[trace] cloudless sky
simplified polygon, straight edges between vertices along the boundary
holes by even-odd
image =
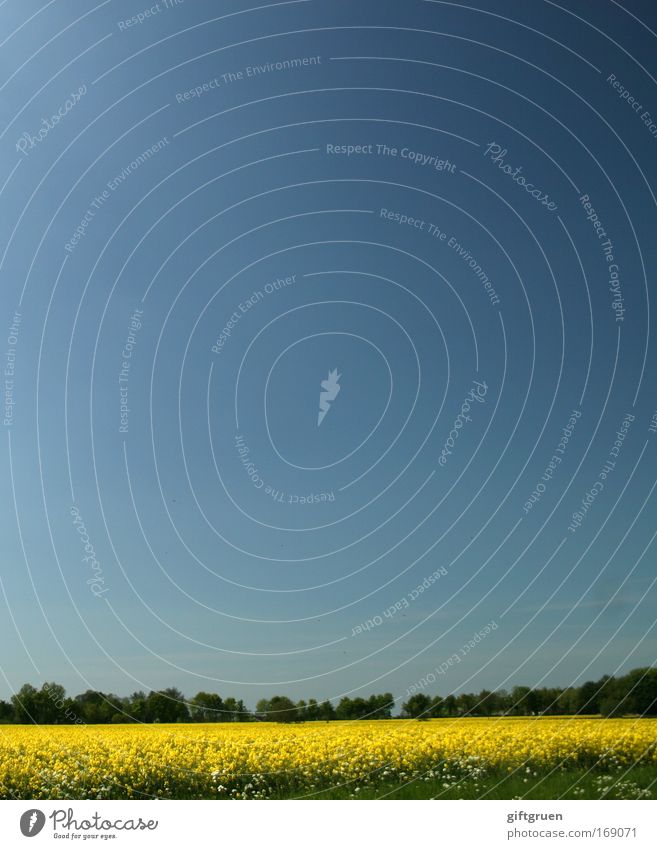
[[[434,674],[428,693],[530,685],[565,685],[654,663],[657,360],[650,320],[654,311],[657,149],[656,10],[651,2],[602,3],[493,0],[475,5],[435,2],[219,2],[60,4],[10,0],[0,8],[0,207],[0,325],[5,407],[0,477],[0,696],[7,697],[26,681],[59,680],[72,694],[91,688],[121,693],[169,686],[241,696],[249,705],[276,692],[320,699],[388,691],[403,701],[407,688]],[[326,415],[318,426],[322,384],[336,368],[339,391],[329,385]]]

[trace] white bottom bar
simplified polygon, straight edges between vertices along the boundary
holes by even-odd
[[[138,802],[114,801],[0,802],[0,847],[7,848],[46,845],[175,846],[206,845],[207,840],[218,846],[265,846],[269,849],[294,849],[301,844],[317,849],[371,845],[410,847],[415,845],[473,847],[576,846],[654,848],[657,844],[657,802],[651,801],[410,801],[164,801]]]

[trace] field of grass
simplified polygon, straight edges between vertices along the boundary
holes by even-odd
[[[267,723],[80,726],[0,726],[0,799],[136,799],[390,798],[617,799],[654,798],[657,794],[657,719],[602,719],[564,718],[470,718],[421,721],[404,720],[284,724]]]
[[[553,772],[525,774],[523,770],[515,771],[511,774],[500,771],[492,771],[484,777],[470,780],[466,779],[422,778],[401,784],[381,782],[359,788],[356,793],[351,786],[337,787],[320,793],[312,798],[333,799],[468,799],[518,799],[593,799],[653,799],[657,797],[657,765],[618,769],[604,774],[597,770],[561,769]]]

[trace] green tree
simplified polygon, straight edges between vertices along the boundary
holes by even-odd
[[[474,710],[476,715],[485,716],[491,716],[493,709],[493,698],[494,694],[489,690],[483,689],[476,695],[476,702]]]
[[[320,715],[320,711],[318,703],[315,699],[311,698],[308,702],[305,713],[306,713],[306,719],[309,721],[314,721],[319,719]]]
[[[577,713],[591,714],[595,714],[599,713],[600,705],[600,689],[597,682],[589,681],[580,686],[578,693],[577,708]]]
[[[250,721],[253,719],[252,715],[247,709],[245,704],[242,699],[238,699],[236,707],[237,721],[241,722],[245,722]]]
[[[137,722],[150,722],[152,720],[148,712],[148,700],[146,694],[142,691],[136,691],[127,699],[128,705],[127,710],[130,718]]]
[[[324,721],[328,721],[336,719],[336,710],[331,701],[325,699],[319,706],[318,712],[319,714],[318,718]]]
[[[294,703],[287,697],[278,695],[271,698],[268,706],[267,717],[269,721],[282,722],[294,722],[297,718],[297,709]]]
[[[570,687],[562,691],[562,692],[558,699],[557,706],[558,713],[564,715],[571,715],[577,713],[579,701],[579,695],[577,689],[572,687]]]
[[[269,700],[265,698],[261,698],[256,704],[255,715],[258,720],[266,721],[269,708]]]
[[[452,693],[445,698],[444,703],[443,702],[446,715],[450,717],[457,715],[458,710],[457,707],[457,701],[456,697]]]
[[[74,709],[79,717],[86,723],[91,724],[100,724],[110,722],[113,716],[117,711],[115,702],[119,701],[117,697],[112,696],[108,696],[99,691],[88,690],[84,693],[76,696],[74,702]]]
[[[151,716],[153,722],[170,723],[185,721],[189,719],[189,715],[183,694],[176,688],[167,688],[160,691],[151,691],[147,698],[147,714]]]
[[[190,714],[192,721],[199,722],[219,722],[223,720],[224,702],[218,694],[201,691],[191,699],[189,707]]]
[[[544,715],[554,715],[558,713],[559,700],[562,692],[560,688],[550,688],[546,687],[535,690],[537,704],[536,708],[538,713]]]
[[[622,716],[626,711],[626,704],[623,699],[615,696],[606,696],[600,700],[600,714],[604,717],[615,717]]]
[[[402,712],[404,716],[415,718],[421,717],[428,718],[432,705],[432,699],[427,695],[423,693],[416,693],[409,698],[402,706]]]
[[[224,700],[224,721],[239,721],[239,708],[237,700],[233,697],[229,697]]]
[[[431,699],[431,703],[430,714],[432,718],[437,718],[445,715],[445,709],[444,700],[438,694]]]
[[[515,715],[530,715],[536,713],[537,703],[536,693],[530,688],[526,686],[515,686],[512,690],[510,698],[511,700],[511,712]]]
[[[477,703],[477,698],[475,695],[467,693],[461,693],[456,697],[457,707],[459,715],[466,716],[472,714]]]
[[[45,682],[35,697],[37,713],[36,721],[42,724],[62,724],[65,719],[64,710],[66,706],[66,695],[64,687],[54,682]]]
[[[623,699],[625,707],[625,712],[638,714],[644,716],[652,716],[657,715],[657,669],[651,668],[636,668],[616,681],[615,694]]]
[[[4,724],[12,722],[14,718],[14,709],[11,703],[0,699],[0,723]]]
[[[30,684],[24,684],[17,693],[11,696],[11,702],[13,706],[16,722],[30,724],[39,722],[39,705],[38,692],[34,686]]]
[[[394,696],[390,693],[383,693],[385,694],[371,695],[367,701],[368,708],[367,717],[374,719],[389,719],[391,716],[391,711],[394,706]]]
[[[353,719],[353,709],[352,700],[347,697],[343,697],[338,704],[335,713],[337,719],[343,720]]]

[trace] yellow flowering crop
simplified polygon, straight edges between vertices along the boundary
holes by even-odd
[[[405,720],[285,724],[266,723],[81,726],[0,726],[0,798],[43,799],[176,798],[264,798],[289,793],[299,796],[346,783],[404,782],[412,778],[450,776],[476,777],[490,770],[501,771],[582,767],[594,769],[656,763],[657,720],[557,718],[437,719],[423,722]]]

